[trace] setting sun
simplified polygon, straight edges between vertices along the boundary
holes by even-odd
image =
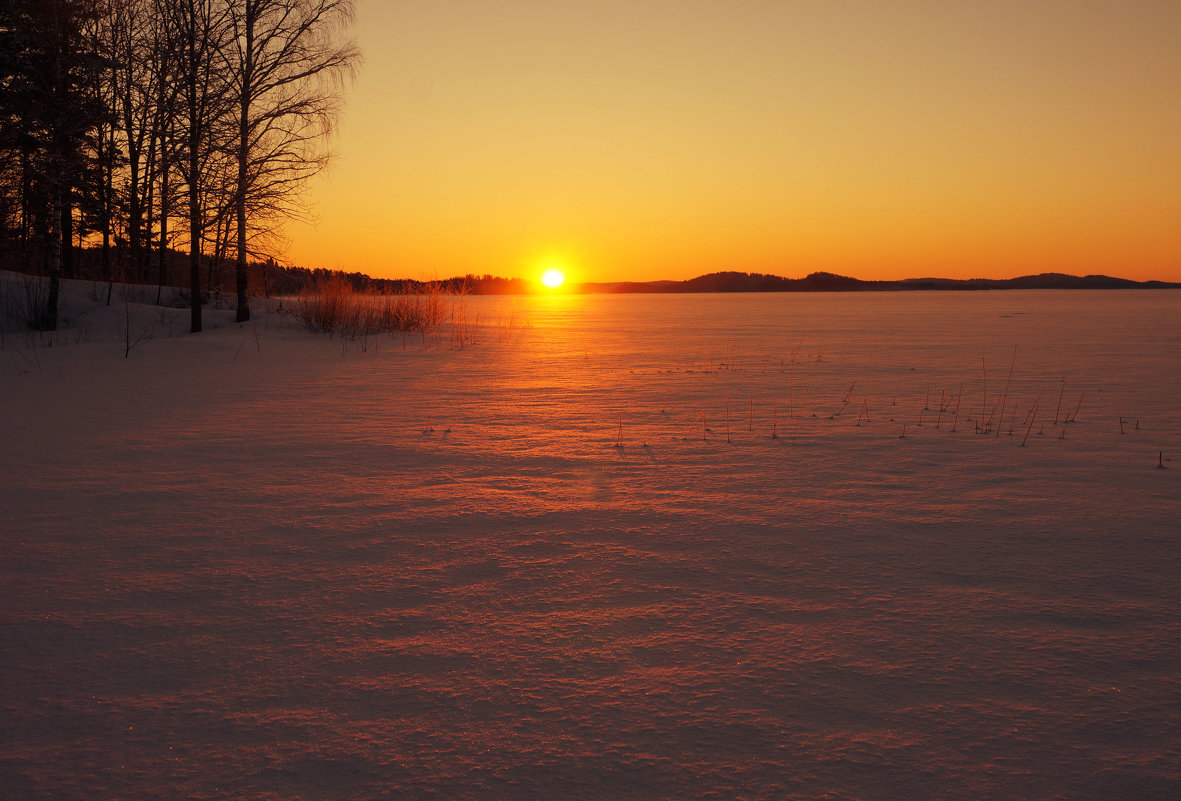
[[[554,268],[546,270],[542,275],[540,280],[543,285],[550,289],[556,289],[562,286],[565,282],[565,275],[561,270]]]

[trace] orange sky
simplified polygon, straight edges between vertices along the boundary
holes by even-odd
[[[334,139],[335,165],[308,188],[313,222],[289,224],[286,258],[304,266],[356,270],[383,277],[444,277],[468,273],[534,277],[550,262],[564,262],[575,280],[680,279],[727,268],[797,277],[819,269],[868,278],[1013,276],[1047,270],[1181,281],[1181,3],[1176,0],[999,0],[955,3],[944,0],[433,0],[357,0],[357,39],[366,59]]]

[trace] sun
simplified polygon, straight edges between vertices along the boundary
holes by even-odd
[[[540,280],[543,285],[550,289],[556,289],[562,286],[565,282],[565,276],[562,270],[555,268],[549,268],[543,273]]]

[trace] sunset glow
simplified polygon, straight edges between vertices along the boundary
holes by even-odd
[[[1148,0],[1063,6],[1059,3],[942,4],[903,2],[683,4],[605,2],[575,5],[526,0],[492,4],[388,4],[360,1],[356,33],[367,62],[346,98],[331,170],[313,183],[308,200],[315,222],[288,225],[288,259],[305,266],[361,270],[377,276],[437,277],[467,273],[530,276],[520,254],[553,239],[593,256],[577,281],[683,279],[720,269],[798,276],[819,270],[866,278],[1007,277],[1048,271],[1181,281],[1181,234],[1176,224],[1181,165],[1175,132],[1181,128],[1181,48],[1175,47],[1181,4]]]
[[[547,289],[556,289],[562,286],[567,281],[564,274],[560,269],[552,268],[545,271],[540,278],[541,282]]]

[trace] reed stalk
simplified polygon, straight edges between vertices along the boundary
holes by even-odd
[[[1003,427],[1003,420],[1006,407],[1007,398],[1015,365],[1015,360],[1017,349],[1015,344],[1013,351],[1010,368],[1006,381],[1000,402],[997,434],[998,438]]]
[[[984,421],[988,411],[987,406],[987,373],[985,363],[985,357],[982,355],[983,394],[982,409],[978,430],[981,434],[983,431]]]
[[[811,376],[816,362],[812,362],[809,367],[808,379],[805,385],[803,397],[799,408],[799,412],[797,416],[797,421],[801,415],[802,416],[806,407],[808,396],[810,389],[810,384]]]
[[[1032,412],[1029,417],[1029,422],[1025,434],[1021,443],[1021,447],[1025,447],[1028,438],[1033,426],[1040,404],[1040,394],[1039,398],[1033,407]]]
[[[1044,390],[1041,390],[1035,400],[1034,404],[1031,407],[1029,412],[1027,412],[1026,416],[1023,420],[1023,425],[1027,423],[1036,410],[1040,406],[1040,401],[1044,394]]]
[[[788,371],[789,393],[789,403],[788,405],[789,419],[793,416],[794,398],[794,382],[790,364],[789,363]],[[794,357],[791,363],[794,364]]]

